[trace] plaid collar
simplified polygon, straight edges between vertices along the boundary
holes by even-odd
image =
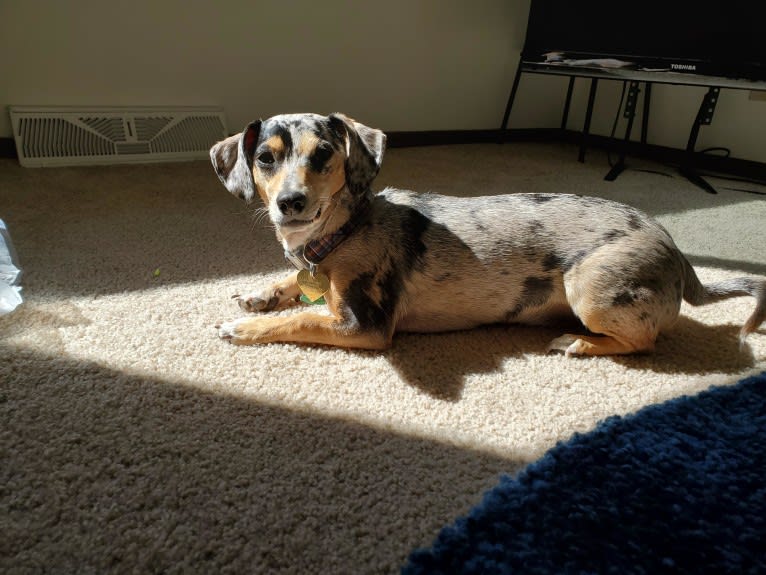
[[[370,200],[364,200],[357,208],[350,218],[339,229],[332,233],[315,240],[311,240],[304,245],[291,252],[285,251],[285,258],[300,269],[309,269],[313,271],[319,263],[347,238],[350,236],[370,209]]]

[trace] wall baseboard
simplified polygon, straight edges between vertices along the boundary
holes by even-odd
[[[488,143],[498,143],[516,141],[554,141],[560,139],[560,130],[538,129],[514,129],[505,131],[493,130],[456,130],[434,131],[416,131],[408,132],[402,131],[386,132],[387,140],[387,147],[391,148],[465,144]]]
[[[524,142],[536,141],[543,142],[564,142],[579,146],[582,140],[582,133],[578,131],[550,128],[546,129],[480,130],[408,132],[388,132],[388,146],[392,148],[422,146],[485,143]],[[611,150],[616,157],[625,145],[627,165],[632,157],[644,158],[675,166],[689,163],[689,158],[685,150],[662,146],[631,141],[626,144],[620,139],[590,134],[586,145],[591,149]],[[755,181],[766,185],[766,163],[708,154],[695,153],[692,157],[692,164],[695,169],[705,172],[728,175]]]
[[[677,167],[683,165],[690,166],[702,172],[726,175],[755,181],[766,185],[766,164],[759,162],[696,152],[690,159],[688,154],[685,150],[651,144],[644,144],[634,141],[629,141],[626,145],[625,140],[591,134],[588,138],[588,147],[611,151],[616,156],[625,145],[626,155],[626,164],[630,165],[630,156],[648,159]],[[582,132],[567,130],[555,130],[561,132],[561,139],[570,143],[579,145],[582,139]]]
[[[387,143],[390,148],[467,144],[516,142],[565,142],[576,145],[581,142],[582,132],[552,128],[546,129],[480,130],[406,131],[387,132]],[[626,144],[620,139],[591,134],[588,138],[588,147],[611,151],[618,155],[622,145],[626,145],[627,164],[631,156],[644,158],[677,166],[689,161],[685,150],[650,144],[643,144],[631,141]],[[693,164],[696,169],[707,172],[722,174],[753,180],[766,184],[766,163],[697,153],[693,157]],[[13,138],[0,138],[0,158],[17,158],[16,149]]]

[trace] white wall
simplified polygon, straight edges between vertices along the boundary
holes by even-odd
[[[238,129],[253,119],[282,112],[313,111],[323,113],[342,111],[364,122],[390,130],[468,129],[499,125],[525,25],[518,2],[503,0],[322,0],[222,1],[168,0],[0,0],[0,53],[16,56],[0,63],[0,105],[219,105],[225,108],[231,129]],[[0,137],[12,134],[5,113],[0,124]]]
[[[345,112],[366,123],[390,131],[474,129],[496,128],[500,122],[524,35],[530,0],[218,0],[0,0],[0,107],[11,105],[219,105],[225,109],[232,131],[253,119],[287,111]],[[735,157],[766,162],[766,103],[748,101],[746,92],[724,90],[712,126],[703,128],[699,146],[729,146]],[[656,87],[650,121],[650,142],[683,148],[704,89]],[[510,127],[558,127],[567,79],[524,75]],[[619,95],[617,82],[602,82],[593,121],[593,133],[609,134]],[[579,80],[569,126],[580,129],[587,96],[587,81]],[[12,136],[6,112],[0,113],[0,137]]]

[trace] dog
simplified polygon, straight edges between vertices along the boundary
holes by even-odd
[[[755,297],[758,304],[740,332],[741,342],[766,319],[766,280],[744,277],[703,285],[662,225],[637,209],[605,199],[564,194],[517,194],[462,198],[390,189],[375,194],[370,187],[382,164],[386,135],[343,115],[287,114],[253,122],[241,132],[214,145],[209,153],[216,172],[226,189],[248,203],[261,199],[288,258],[299,269],[285,280],[248,295],[235,295],[240,307],[249,312],[266,312],[318,301],[325,303],[331,314],[306,312],[268,317],[246,317],[216,325],[220,337],[238,345],[286,342],[378,350],[389,348],[395,332],[439,332],[499,323],[544,324],[575,317],[586,329],[584,334],[567,333],[551,342],[548,351],[562,351],[568,356],[626,354],[652,352],[658,333],[672,325],[678,317],[682,299],[696,306],[744,294]]]

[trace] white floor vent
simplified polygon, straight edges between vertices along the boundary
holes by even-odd
[[[12,106],[9,111],[20,164],[29,167],[106,164],[171,161],[206,158],[211,145],[227,136],[225,119],[222,109],[206,107],[183,108],[90,108]]]

